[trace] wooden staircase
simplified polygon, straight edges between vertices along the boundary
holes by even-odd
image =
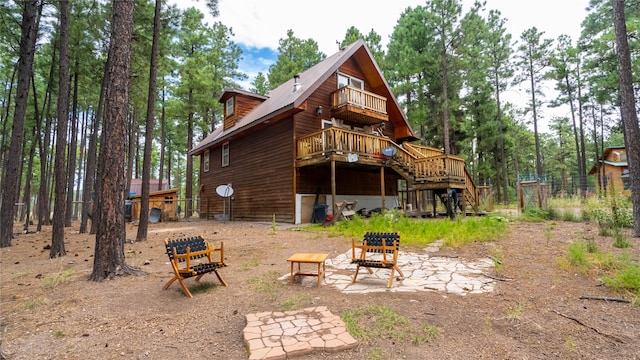
[[[475,213],[479,213],[479,196],[477,188],[464,164],[464,159],[457,156],[444,154],[442,150],[430,147],[405,143],[401,145],[391,142],[397,151],[391,158],[389,164],[395,171],[412,184],[412,188],[416,190],[430,190],[442,198],[447,196],[451,189],[456,189],[457,192],[462,194],[463,208],[470,206]]]

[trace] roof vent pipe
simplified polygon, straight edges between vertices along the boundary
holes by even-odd
[[[298,74],[294,75],[294,83],[293,92],[297,92],[301,87],[301,83],[299,82],[300,76],[301,75]]]

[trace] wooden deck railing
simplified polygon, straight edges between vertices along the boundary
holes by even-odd
[[[319,155],[324,155],[332,153],[349,153],[368,158],[387,158],[382,154],[382,149],[390,146],[395,147],[397,151],[393,159],[412,169],[413,164],[417,157],[404,149],[390,139],[370,134],[333,127],[302,136],[297,139],[297,160],[305,159]]]
[[[349,86],[345,86],[340,88],[332,93],[332,104],[334,108],[336,108],[347,105],[351,105],[383,114],[387,114],[386,98],[382,96],[359,89]]]
[[[416,154],[422,157],[431,157],[445,154],[443,150],[427,146],[407,143],[402,146],[411,152]]]
[[[425,157],[420,158],[415,161],[415,172],[416,180],[429,180],[442,181],[447,180],[460,181],[464,181],[465,177],[465,166],[464,161],[462,158],[452,155],[437,155],[439,156]]]

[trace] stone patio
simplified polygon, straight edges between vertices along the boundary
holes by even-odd
[[[318,351],[335,352],[355,347],[358,343],[347,331],[345,323],[338,316],[333,314],[324,306],[319,306],[296,311],[278,312],[265,312],[246,315],[247,324],[243,332],[244,341],[250,352],[249,359],[286,359]]]
[[[345,293],[396,292],[436,291],[463,296],[470,293],[481,293],[493,291],[496,280],[484,275],[484,271],[491,269],[494,265],[492,260],[488,258],[471,261],[455,258],[430,256],[441,247],[439,241],[429,245],[422,254],[399,251],[398,266],[406,276],[394,279],[391,288],[386,287],[390,269],[373,269],[373,275],[363,270],[354,284],[350,283],[356,266],[351,264],[351,250],[326,260],[326,274],[321,286],[332,286]],[[347,332],[344,322],[325,307],[321,306],[296,311],[280,312],[265,312],[246,315],[247,323],[243,333],[245,342],[250,352],[250,359],[286,359],[316,351],[336,352],[357,346],[358,342]],[[293,286],[317,287],[317,278],[299,279]],[[278,278],[288,284],[290,275],[288,273]]]

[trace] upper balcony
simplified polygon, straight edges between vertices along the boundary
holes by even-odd
[[[383,121],[388,121],[389,117],[387,111],[387,99],[379,95],[372,93],[350,86],[345,86],[340,88],[332,93],[332,116],[364,125],[373,125],[378,124]]]

